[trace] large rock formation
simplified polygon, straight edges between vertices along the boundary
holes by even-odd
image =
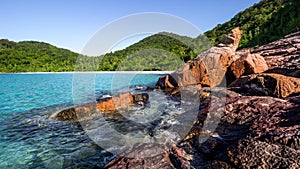
[[[300,45],[300,32],[289,35],[283,39],[255,49],[250,49],[244,59],[234,55],[240,36],[240,31],[236,28],[230,35],[224,38],[224,43],[207,51],[188,63],[181,69],[171,75],[177,83],[169,77],[162,77],[157,85],[162,89],[174,89],[178,85],[179,87],[192,85],[196,85],[201,88],[199,95],[201,103],[198,112],[198,116],[186,137],[169,148],[165,148],[164,153],[152,157],[142,158],[139,155],[147,152],[154,147],[164,147],[154,143],[136,145],[129,151],[118,156],[105,167],[108,168],[213,168],[289,168],[293,169],[300,168],[300,81],[299,77],[300,59],[299,53]],[[205,91],[203,87],[214,87],[220,84],[225,74],[226,70],[234,60],[241,63],[231,66],[236,67],[242,66],[241,70],[235,72],[237,80],[230,85],[228,90],[223,87],[226,97],[211,95],[209,89]],[[212,124],[217,123],[217,127],[213,132],[204,128],[204,124]],[[269,68],[268,73],[255,74],[266,70],[266,63]],[[221,117],[219,122],[214,120],[213,116]],[[132,154],[130,159],[126,154]],[[265,63],[261,56],[265,59]]]
[[[228,86],[231,88],[235,87],[237,92],[238,91],[246,95],[261,95],[277,97],[281,98],[285,98],[292,95],[299,94],[300,94],[300,78],[291,77],[278,74],[268,74],[265,73],[261,74],[254,74],[246,76],[244,76],[236,80]]]
[[[242,32],[238,27],[230,32],[223,40],[223,44],[219,44],[217,47],[213,47],[207,51],[199,55],[194,59],[186,63],[183,67],[171,75],[176,81],[179,87],[193,85],[197,85],[201,87],[205,87],[206,86],[210,87],[214,87],[218,85],[222,82],[228,66],[232,63],[237,47],[241,37]],[[165,88],[169,86],[164,83],[160,83],[165,85],[162,87],[159,83],[157,88]],[[177,85],[171,82],[172,86],[176,86]]]
[[[204,132],[196,132],[193,136],[177,145],[173,145],[170,149],[166,149],[164,153],[153,157],[141,158],[134,156],[137,158],[130,158],[120,155],[105,167],[108,168],[125,168],[130,165],[130,168],[149,168],[153,167],[174,168],[274,168],[300,168],[300,124],[299,126],[300,115],[298,110],[300,107],[300,98],[292,98],[289,100],[284,100],[270,97],[252,96],[236,96],[219,99],[226,99],[226,106],[224,112],[217,111],[223,107],[222,101],[211,103],[208,98],[205,107],[211,107],[219,113],[221,113],[221,119],[214,133],[204,142],[200,144],[199,140]],[[209,109],[201,109],[194,127],[203,125],[204,121],[207,117]],[[147,148],[159,145],[148,145],[138,145],[129,152],[139,154],[150,150]]]
[[[193,89],[199,90],[200,103],[199,110],[191,111],[198,115],[190,131],[184,138],[169,147],[155,142],[139,143],[120,154],[105,166],[105,168],[210,168],[289,168],[293,169],[300,168],[300,83],[299,74],[300,66],[299,62],[300,32],[286,36],[284,39],[251,50],[243,56],[241,50],[236,57],[235,53],[242,32],[237,28],[224,38],[223,43],[199,55],[193,60],[186,63],[184,67],[170,75],[160,78],[156,87],[172,93],[177,93],[179,88],[193,85]],[[137,104],[142,105],[148,100],[149,96],[145,93],[133,95],[128,92],[93,103],[63,110],[51,115],[53,119],[67,121],[72,120],[76,121],[82,117],[90,117],[94,112],[103,114],[107,112],[119,116],[116,112],[131,105]],[[234,78],[239,78],[229,85],[229,90],[221,88],[213,95],[209,87],[214,87],[222,83],[225,73],[229,66]],[[144,156],[157,149],[164,150],[163,153],[150,156]],[[203,124],[214,124],[218,127],[212,130],[205,128]],[[260,73],[266,70],[265,62],[269,68],[268,73]],[[214,116],[221,118],[215,121]],[[187,114],[181,114],[182,119]],[[152,133],[150,137],[156,137]]]
[[[281,73],[279,72],[275,72],[277,69],[277,71],[281,69],[285,70],[286,69],[290,69],[294,70],[296,69],[300,69],[300,32],[296,32],[296,33],[291,34],[284,37],[284,38],[274,42],[252,49],[251,53],[254,54],[259,54],[264,57],[270,70],[274,72],[275,73]]]

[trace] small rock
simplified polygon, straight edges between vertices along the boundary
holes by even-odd
[[[178,85],[175,79],[170,75],[168,75],[160,77],[156,85],[156,88],[161,89],[172,89],[176,87],[178,87]]]

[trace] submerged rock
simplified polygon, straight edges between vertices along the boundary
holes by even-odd
[[[149,99],[149,95],[146,93],[142,93],[140,94],[136,94],[132,97],[134,97],[134,102],[139,105],[144,106],[144,105]]]
[[[50,116],[50,118],[61,121],[78,121],[91,116],[96,113],[107,115],[114,118],[118,118],[121,116],[116,111],[119,109],[128,107],[129,106],[137,104],[137,105],[144,106],[144,104],[148,101],[149,97],[150,96],[146,93],[142,93],[133,95],[129,92],[126,92],[113,97],[106,98],[98,100],[100,102],[96,103],[91,103],[75,107],[67,108],[54,113]]]
[[[50,117],[51,118],[55,120],[64,121],[77,121],[80,119],[81,119],[92,116],[93,114],[97,112],[97,108],[95,103],[91,103],[87,104],[80,106],[68,108],[61,110],[52,114]]]
[[[122,93],[116,96],[109,98],[105,99],[101,101],[97,104],[97,107],[99,111],[115,111],[121,108],[125,108],[131,105],[138,104],[143,106],[145,102],[147,102],[149,98],[149,95],[146,93],[137,94],[133,95],[129,92],[125,92],[127,93]]]

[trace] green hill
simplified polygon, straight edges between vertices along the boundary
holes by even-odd
[[[14,42],[4,39],[0,40],[0,72],[47,72],[70,71],[78,70],[95,71],[96,69],[100,71],[123,70],[174,70],[181,66],[183,62],[193,58],[198,54],[211,47],[211,43],[215,44],[219,43],[220,39],[232,29],[239,26],[244,32],[240,44],[240,48],[262,45],[280,38],[287,34],[300,30],[300,0],[263,0],[258,3],[239,13],[226,23],[217,25],[215,28],[205,33],[207,37],[200,35],[195,39],[188,37],[164,32],[147,37],[125,49],[109,53],[99,57],[86,57],[65,49],[59,48],[46,43],[32,41]],[[76,62],[79,58],[83,62]]]
[[[65,49],[59,48],[49,44],[41,42],[30,41],[18,42],[18,43],[4,39],[0,40],[0,72],[51,72],[66,71],[70,71],[74,70],[74,67],[78,54]]]
[[[157,70],[161,69],[168,70],[176,70],[180,64],[195,57],[199,53],[206,50],[211,47],[210,41],[205,37],[201,35],[194,39],[185,36],[181,36],[174,34],[164,32],[162,33],[156,34],[145,38],[137,43],[130,46],[123,50],[121,50],[111,53],[106,54],[101,62],[100,66],[98,70],[141,70],[139,71],[148,70]]]
[[[211,30],[206,32],[205,35],[211,40],[213,44],[217,44],[224,35],[232,29],[239,26],[244,32],[239,46],[240,48],[258,46],[256,45],[261,45],[277,40],[290,33],[300,30],[300,0],[261,0],[260,2],[250,7],[234,16],[231,20],[223,24],[218,24],[215,28]]]
[[[148,37],[130,46],[125,49],[105,54],[104,56],[96,57],[91,57],[83,56],[65,49],[59,48],[43,42],[28,41],[20,42],[15,42],[4,39],[0,40],[0,72],[59,72],[79,70],[82,71],[95,71],[95,68],[100,71],[125,70],[157,70],[161,69],[166,70],[174,70],[181,66],[184,60],[188,60],[195,57],[199,53],[209,48],[210,44],[209,40],[203,36],[200,36],[194,39],[188,37],[167,33],[160,33]],[[77,59],[81,59],[83,61],[78,61]],[[99,64],[99,66],[94,64]]]

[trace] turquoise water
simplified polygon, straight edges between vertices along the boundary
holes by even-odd
[[[160,75],[150,74],[92,74],[88,75],[82,74],[77,75],[69,74],[0,74],[0,168],[91,168],[95,166],[101,167],[106,161],[110,159],[113,155],[103,150],[91,140],[77,123],[70,123],[55,121],[49,118],[50,114],[58,110],[73,104],[73,99],[81,98],[83,102],[96,97],[100,97],[105,94],[111,94],[111,90],[120,89],[132,85],[141,85],[154,86]],[[86,87],[91,88],[94,90],[86,90]]]
[[[154,74],[85,74],[0,74],[0,112],[1,118],[9,116],[13,113],[29,110],[36,108],[40,108],[52,105],[73,102],[72,88],[78,84],[73,84],[73,77],[77,80],[85,80],[93,85],[95,92],[108,91],[132,85],[143,85],[154,86],[157,80],[160,75]],[[86,77],[93,78],[86,80]]]

